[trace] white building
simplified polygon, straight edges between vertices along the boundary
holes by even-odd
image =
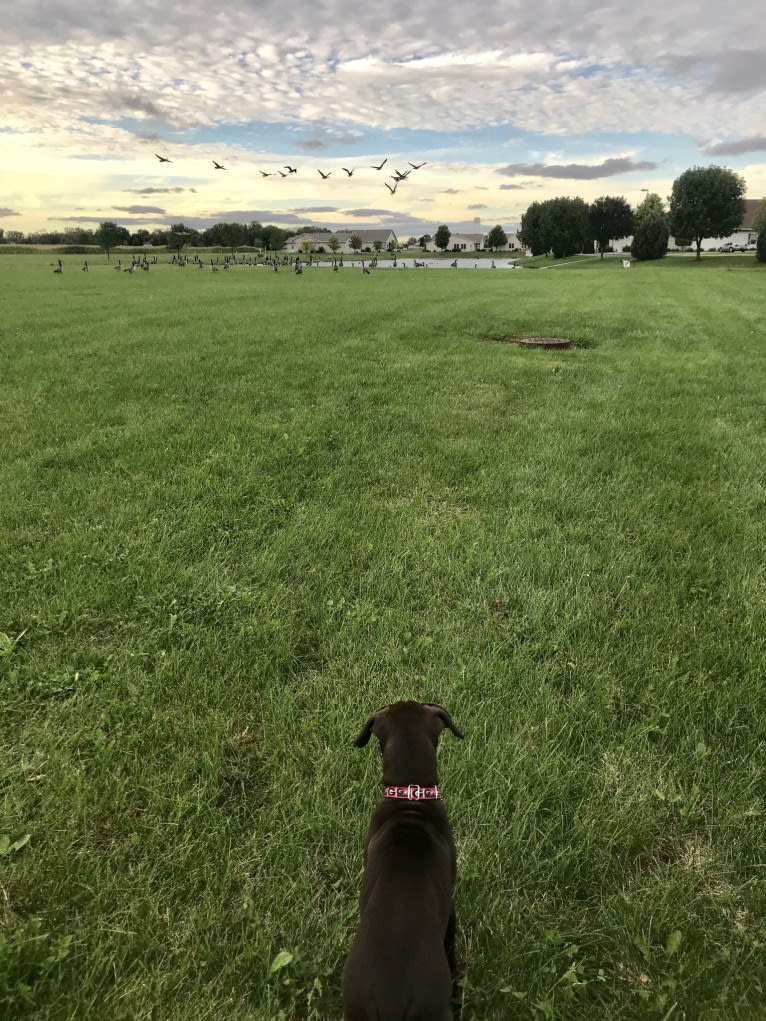
[[[488,233],[452,233],[446,251],[455,252],[473,252],[487,250],[487,242]],[[522,247],[515,233],[506,232],[507,236],[507,243],[497,250],[507,251]],[[440,251],[433,239],[426,244],[426,250],[432,252]]]
[[[499,251],[504,250],[517,250],[523,248],[515,232],[506,231],[507,241],[505,245],[497,249]]]
[[[471,252],[483,250],[486,235],[482,233],[475,233],[465,234],[451,233],[448,245],[446,251],[461,252],[467,251]],[[427,251],[436,252],[441,251],[432,239],[425,246]]]
[[[701,251],[716,251],[725,247],[744,247],[757,243],[758,231],[753,229],[753,222],[762,205],[762,199],[745,199],[745,212],[741,226],[726,238],[704,238],[701,245]],[[677,243],[671,236],[669,243],[670,247],[675,247]],[[696,250],[696,245],[692,244],[692,250]]]
[[[389,229],[360,229],[339,231],[333,233],[317,232],[304,233],[288,238],[284,245],[286,251],[300,254],[307,250],[317,252],[321,246],[326,254],[333,254],[329,243],[333,237],[338,243],[337,254],[354,254],[354,250],[349,243],[352,237],[357,236],[362,240],[361,252],[367,249],[374,252],[376,248],[376,242],[380,243],[381,250],[386,251],[391,243],[398,245],[395,232]]]
[[[702,239],[701,250],[708,252],[753,246],[757,241],[758,231],[753,228],[754,220],[764,201],[760,199],[745,199],[745,212],[742,225],[729,236],[725,238],[710,237]],[[634,239],[632,235],[615,241],[611,242],[615,252],[622,252],[624,247],[629,247]],[[671,236],[669,240],[669,248],[674,249],[679,247],[675,238]],[[693,240],[691,245],[683,250],[696,251],[696,244]]]

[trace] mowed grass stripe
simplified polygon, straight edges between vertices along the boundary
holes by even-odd
[[[0,260],[2,441],[0,629],[10,637],[1,662],[5,857],[0,1000],[12,1015],[37,1017],[328,1018],[339,1016],[338,977],[355,920],[363,835],[380,780],[378,756],[353,749],[351,740],[374,707],[404,696],[442,701],[468,737],[440,748],[441,772],[459,850],[458,910],[465,1018],[753,1018],[761,1008],[764,981],[763,816],[763,278],[749,264],[569,267],[565,272],[307,271],[302,276],[238,267],[224,275],[165,266],[131,277],[100,264],[54,277],[44,259]],[[573,338],[569,352],[534,351],[485,339],[528,332]],[[282,948],[295,955],[287,968],[270,975],[270,963]]]

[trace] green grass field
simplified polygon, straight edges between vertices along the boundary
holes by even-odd
[[[379,756],[351,744],[371,710],[402,697],[442,702],[467,740],[441,739],[440,772],[458,849],[458,946],[462,975],[462,1021],[749,1020],[766,1017],[765,787],[766,465],[766,270],[749,257],[679,259],[622,270],[618,260],[521,272],[311,270],[302,276],[243,268],[217,275],[163,265],[131,277],[72,256],[59,277],[44,255],[0,260],[0,705],[2,716],[0,855],[0,1018],[150,1021],[339,1020],[339,974],[355,924],[363,838],[380,783]],[[531,332],[572,338],[568,351],[525,349],[487,339]]]

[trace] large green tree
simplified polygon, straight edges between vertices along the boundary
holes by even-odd
[[[674,181],[670,198],[670,229],[675,237],[688,237],[695,243],[697,260],[701,259],[701,245],[704,238],[729,236],[742,225],[745,211],[745,181],[740,175],[727,168],[712,165],[708,167],[693,167],[683,173]]]
[[[634,213],[634,228],[638,226],[644,219],[651,215],[667,218],[667,212],[662,199],[658,193],[648,191],[642,202],[638,205]]]
[[[239,223],[232,222],[220,224],[223,245],[228,248],[233,255],[237,248],[244,244],[247,236],[247,229],[245,225]]]
[[[544,202],[545,211],[546,229],[551,251],[555,258],[562,258],[584,251],[590,237],[589,209],[587,204],[580,198],[561,197]]]
[[[358,234],[352,234],[348,240],[348,244],[351,249],[355,252],[360,251],[363,245],[363,242],[361,238]]]
[[[634,227],[634,217],[632,209],[623,197],[604,196],[595,200],[589,208],[589,215],[590,233],[597,243],[602,260],[605,251],[613,240],[624,238],[633,233]]]
[[[764,226],[758,235],[756,247],[756,259],[760,262],[766,263],[766,226]]]
[[[261,246],[267,251],[277,252],[283,248],[285,240],[290,236],[291,232],[274,225],[267,225],[260,228],[260,240],[254,240],[250,243]]]
[[[179,223],[171,224],[167,234],[167,245],[178,254],[182,249],[190,240],[194,233],[186,227],[184,223]]]
[[[246,242],[249,246],[256,247],[262,247],[262,236],[263,226],[257,221],[251,221],[248,225],[246,231]]]
[[[533,256],[547,254],[550,249],[550,242],[547,229],[546,203],[533,202],[522,216],[519,230],[517,234],[519,239],[531,252]]]
[[[635,229],[631,246],[631,255],[637,260],[643,261],[662,258],[667,253],[669,233],[666,217],[655,212],[642,217]]]
[[[485,247],[495,251],[504,248],[508,242],[508,238],[506,233],[500,224],[492,228],[487,236],[485,243]]]
[[[541,202],[533,202],[522,216],[520,230],[518,235],[523,244],[530,249],[533,255],[540,255],[552,252],[557,259],[584,251],[591,237],[588,205],[580,198],[559,197]]]
[[[113,248],[124,241],[129,242],[130,236],[126,228],[121,227],[112,221],[103,221],[93,235],[95,243],[106,252],[108,260],[110,259],[110,253]]]
[[[451,234],[449,227],[446,225],[440,225],[437,229],[433,237],[434,244],[442,251],[446,250],[450,242]]]

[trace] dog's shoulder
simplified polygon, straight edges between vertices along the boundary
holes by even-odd
[[[392,804],[384,801],[377,806],[369,825],[365,847],[366,857],[384,855],[405,856],[423,860],[442,848],[449,849],[453,847],[452,833],[444,806],[440,803],[424,805]]]

